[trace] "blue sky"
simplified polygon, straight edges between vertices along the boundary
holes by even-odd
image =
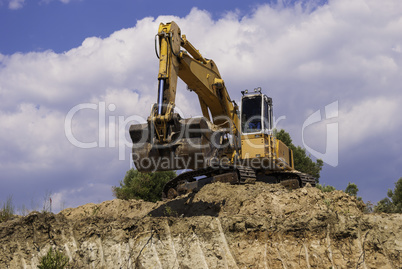
[[[193,7],[208,10],[214,18],[218,18],[228,11],[232,11],[236,9],[240,12],[247,14],[254,8],[265,1],[234,1],[229,5],[223,1],[213,1],[209,0],[199,1],[172,1],[168,3],[156,1],[134,0],[81,0],[59,1],[23,1],[17,8],[11,9],[5,0],[0,10],[1,36],[7,37],[7,42],[2,42],[0,51],[7,54],[17,52],[39,51],[49,49],[59,53],[80,45],[85,38],[90,36],[107,37],[115,31],[124,28],[133,27],[137,20],[150,16],[169,15],[184,16],[188,14]]]
[[[208,58],[212,58],[217,64],[232,98],[239,101],[241,90],[262,86],[264,92],[274,98],[274,116],[282,119],[277,126],[290,132],[295,144],[307,146],[313,155],[317,153],[325,154],[327,149],[328,126],[337,126],[337,166],[328,159],[321,174],[321,183],[344,189],[350,181],[356,183],[364,200],[376,202],[386,196],[386,192],[401,177],[402,121],[400,114],[402,72],[402,5],[400,0],[391,0],[383,4],[376,0],[290,1],[232,1],[228,4],[221,1],[171,1],[166,8],[160,1],[52,0],[42,1],[0,0],[0,99],[0,121],[2,125],[0,132],[0,202],[12,195],[17,207],[40,209],[45,194],[51,192],[55,210],[62,208],[112,199],[111,187],[117,185],[131,165],[129,157],[130,147],[127,138],[128,120],[141,121],[149,115],[151,104],[156,101],[157,83],[157,61],[154,51],[154,37],[160,22],[176,21],[192,43]],[[201,115],[194,93],[186,92],[184,83],[179,83],[177,107],[184,117]],[[325,108],[337,102],[337,116],[326,120]],[[303,128],[311,115],[320,115],[323,120]],[[96,143],[94,148],[81,148],[89,143]],[[71,133],[65,131],[70,125]]]
[[[56,52],[62,52],[80,45],[85,38],[90,36],[107,37],[115,31],[124,28],[133,27],[137,20],[150,16],[169,15],[184,16],[188,14],[193,7],[208,11],[214,19],[218,19],[226,13],[234,11],[244,15],[249,14],[260,5],[272,1],[231,1],[229,5],[226,1],[203,0],[189,1],[170,1],[169,3],[157,1],[135,0],[71,0],[59,1],[55,0],[31,1],[20,0],[12,1],[2,0],[0,6],[0,30],[0,35],[6,38],[7,42],[0,42],[0,53],[7,54],[18,52],[41,51],[50,49]],[[293,1],[278,2],[282,6],[291,5]],[[273,4],[278,5],[275,0]],[[303,1],[299,3],[306,5]]]

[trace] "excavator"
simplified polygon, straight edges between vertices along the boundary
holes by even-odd
[[[288,188],[298,188],[309,184],[315,186],[315,180],[312,176],[295,170],[293,160],[293,151],[273,135],[273,99],[263,94],[261,88],[242,91],[240,107],[230,97],[214,60],[205,58],[189,41],[174,21],[165,24],[161,23],[155,39],[155,49],[159,62],[157,103],[153,105],[146,123],[134,124],[130,126],[129,133],[133,143],[132,152],[133,161],[139,172],[147,172],[178,170],[183,172],[165,184],[162,198],[171,199],[184,194],[197,191],[207,184],[215,182],[227,182],[233,184],[244,184],[259,181],[270,183],[279,183]],[[178,76],[187,85],[188,89],[198,96],[202,117],[195,117],[184,119],[175,110],[175,101]]]

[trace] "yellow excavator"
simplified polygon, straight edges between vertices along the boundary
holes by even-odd
[[[178,170],[184,171],[166,184],[163,191],[163,197],[171,199],[188,192],[197,191],[206,184],[219,181],[235,184],[252,183],[256,181],[271,183],[280,183],[289,188],[303,187],[308,183],[315,186],[315,179],[309,175],[294,170],[293,153],[285,144],[273,135],[273,120],[272,99],[261,92],[261,88],[257,88],[252,91],[242,91],[240,110],[235,101],[231,99],[214,61],[203,57],[200,53],[187,39],[175,22],[165,24],[161,23],[155,39],[155,50],[159,59],[158,88],[157,103],[153,105],[147,123],[131,125],[129,132],[133,143],[132,152],[133,161],[139,172]],[[197,94],[203,116],[184,119],[175,111],[175,101],[178,76],[186,83],[189,90]]]

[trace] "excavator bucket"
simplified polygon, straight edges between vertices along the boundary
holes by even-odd
[[[218,130],[205,118],[196,118],[182,119],[176,114],[172,121],[168,123],[168,143],[161,144],[157,142],[155,128],[153,122],[148,121],[148,123],[131,125],[129,131],[131,139],[133,143],[132,152],[133,161],[137,169],[141,172],[147,172],[188,169],[198,169],[207,167],[211,162],[221,147],[221,140],[224,133]]]

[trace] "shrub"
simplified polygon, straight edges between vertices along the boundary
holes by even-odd
[[[380,200],[374,208],[375,213],[376,212],[393,213],[402,213],[402,178],[401,178],[395,183],[395,187],[394,190],[389,189],[387,195],[389,197],[383,198],[385,199]]]
[[[68,257],[67,257],[61,252],[57,250],[53,250],[52,248],[49,248],[49,250],[45,256],[41,257],[40,262],[38,266],[39,269],[64,269],[68,265],[69,261]]]
[[[157,202],[155,201],[161,200],[163,188],[165,184],[176,176],[176,173],[173,171],[157,172],[149,173],[142,173],[137,170],[133,169],[127,171],[125,178],[120,183],[120,187],[115,186],[112,188],[113,192],[113,195],[117,198],[126,200],[131,199],[142,199],[145,201]]]
[[[324,185],[326,184],[320,185],[322,184],[316,184],[316,188],[320,189],[323,192],[331,192],[336,190],[336,188],[330,185]]]

